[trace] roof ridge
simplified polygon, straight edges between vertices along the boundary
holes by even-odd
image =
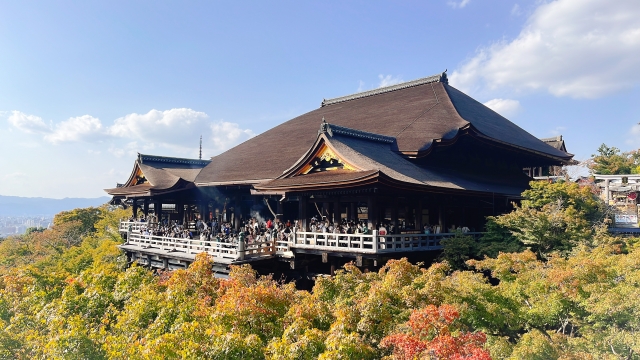
[[[394,137],[388,136],[354,129],[340,126],[328,123],[327,124],[323,117],[323,122],[319,131],[319,133],[327,133],[333,138],[334,134],[364,139],[386,143],[394,143],[397,139]]]
[[[144,161],[150,161],[171,163],[182,164],[202,165],[205,166],[211,162],[211,160],[194,159],[182,158],[170,157],[151,155],[147,155],[138,153],[138,160],[144,164]]]
[[[322,107],[329,105],[357,99],[376,95],[407,88],[435,82],[440,82],[448,84],[448,79],[445,71],[439,74],[421,78],[414,80],[367,91],[357,93],[339,97],[328,99],[323,99],[321,106]]]
[[[546,142],[559,141],[563,141],[562,135],[557,135],[557,136],[546,138],[540,138],[541,141]]]

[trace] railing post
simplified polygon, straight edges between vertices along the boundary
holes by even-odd
[[[372,246],[374,253],[377,253],[378,249],[378,230],[373,230],[372,233]]]
[[[293,231],[292,233],[293,238],[288,240],[290,241],[289,242],[287,246],[287,251],[289,251],[292,249],[290,248],[292,243],[294,244],[297,243],[297,227],[293,227]]]
[[[238,243],[237,250],[237,259],[240,260],[244,260],[245,256],[245,246],[244,239],[242,238],[240,238]]]

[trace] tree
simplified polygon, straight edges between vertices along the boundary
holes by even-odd
[[[441,240],[441,244],[443,247],[443,251],[441,255],[441,258],[449,263],[453,269],[465,269],[466,267],[465,262],[471,258],[477,251],[477,245],[474,238],[470,236],[464,235],[460,232],[457,232],[453,237]]]
[[[481,332],[470,332],[462,330],[455,321],[460,317],[459,313],[452,305],[444,305],[438,306],[430,305],[425,308],[413,311],[407,325],[409,329],[409,333],[397,333],[385,337],[379,345],[384,348],[392,348],[394,360],[409,360],[418,358],[450,360],[464,359],[477,360],[490,360],[491,356],[483,347],[486,341],[486,335]]]
[[[485,236],[498,238],[504,235],[502,230],[506,229],[522,244],[531,247],[542,259],[554,251],[568,252],[578,243],[591,241],[595,228],[603,221],[605,205],[588,188],[579,186],[575,183],[563,182],[552,183],[540,181],[532,181],[529,189],[522,193],[524,200],[510,213],[488,218],[488,232]]]
[[[60,225],[64,223],[76,221],[80,222],[79,231],[83,234],[88,234],[94,232],[95,230],[94,226],[101,218],[105,210],[102,208],[88,207],[90,208],[80,208],[68,211],[64,211],[59,213],[54,216],[53,223],[55,225]]]
[[[620,149],[614,147],[610,147],[603,143],[597,150],[597,154],[592,154],[592,157],[588,163],[588,166],[593,173],[605,175],[626,174],[635,174],[640,172],[640,153],[636,151],[621,153]]]

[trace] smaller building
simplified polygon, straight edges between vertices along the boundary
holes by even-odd
[[[612,206],[614,213],[614,223],[612,224],[614,228],[638,228],[638,216],[639,212],[638,205],[638,194],[640,191],[640,174],[604,175],[595,174],[594,177],[597,185],[600,190],[600,196],[608,205]]]

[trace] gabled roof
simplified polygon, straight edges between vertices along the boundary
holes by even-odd
[[[120,184],[115,188],[105,190],[108,194],[116,196],[150,196],[153,194],[175,191],[192,187],[194,186],[193,182],[198,174],[206,165],[210,163],[210,160],[202,160],[166,157],[138,154],[131,175],[125,184]]]
[[[194,182],[199,185],[213,185],[223,183],[249,184],[277,178],[314,144],[317,124],[323,117],[332,125],[394,138],[397,151],[405,155],[419,157],[428,155],[435,145],[454,140],[464,131],[540,159],[540,163],[562,163],[571,159],[572,155],[549,146],[485,106],[449,85],[444,74],[438,75],[388,87],[323,101],[323,105],[319,108],[281,124],[211,159],[211,163],[202,170]]]
[[[496,183],[495,179],[472,178],[468,175],[440,169],[432,169],[418,166],[394,150],[396,145],[392,138],[323,123],[316,140],[310,149],[278,178],[254,185],[256,192],[273,193],[316,189],[345,188],[378,183],[403,187],[419,187],[453,191],[461,190],[488,193],[495,193],[518,196],[526,186],[528,181],[524,174],[518,182],[510,179],[504,183]],[[352,171],[334,170],[310,174],[300,174],[299,170],[314,160],[325,147],[330,149],[332,154],[338,157],[340,161],[351,165]]]
[[[564,141],[562,135],[559,135],[554,137],[548,138],[541,138],[540,140],[560,151],[567,152],[566,146]]]

